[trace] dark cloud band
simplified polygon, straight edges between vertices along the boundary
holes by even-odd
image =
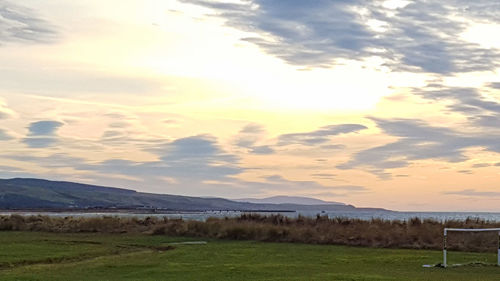
[[[218,17],[224,18],[229,26],[259,35],[242,39],[257,45],[268,53],[284,60],[290,64],[311,67],[329,67],[336,64],[341,59],[362,60],[368,57],[376,56],[385,59],[384,65],[398,71],[426,72],[443,74],[487,70],[492,70],[498,66],[500,55],[498,50],[485,48],[463,40],[460,35],[468,28],[460,17],[471,20],[482,20],[486,18],[497,22],[500,11],[499,5],[485,0],[472,2],[457,0],[446,3],[442,1],[414,1],[403,7],[395,8],[384,7],[383,1],[340,1],[328,0],[306,1],[295,0],[291,1],[256,0],[246,1],[241,4],[229,4],[217,1],[183,0],[185,2],[203,6],[213,9]],[[382,28],[371,27],[369,22],[377,22]]]

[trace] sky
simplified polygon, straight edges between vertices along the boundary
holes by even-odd
[[[500,4],[495,1],[437,0],[415,1],[389,0],[295,0],[279,1],[263,0],[219,1],[197,0],[48,0],[0,1],[0,178],[33,177],[129,188],[145,192],[232,198],[260,198],[277,195],[304,196],[368,207],[421,211],[500,211],[500,36]]]

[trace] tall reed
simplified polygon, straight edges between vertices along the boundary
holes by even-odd
[[[192,221],[177,219],[151,217],[141,218],[127,218],[110,216],[86,218],[37,216],[22,216],[18,215],[0,216],[0,230],[5,231],[14,230],[23,231],[68,232],[132,233],[145,233],[153,235],[164,235],[243,240],[252,240],[278,242],[289,242],[319,244],[331,244],[357,246],[394,248],[430,249],[438,249],[442,248],[443,227],[464,228],[487,228],[500,227],[500,223],[474,218],[469,218],[463,221],[451,220],[440,222],[435,220],[414,218],[407,220],[385,220],[381,219],[363,220],[343,217],[329,218],[325,216],[319,216],[312,218],[301,216],[294,218],[278,215],[270,215],[266,216],[248,213],[234,218],[210,218],[205,221]],[[448,242],[450,250],[495,251],[498,245],[496,233],[453,233],[448,236]]]

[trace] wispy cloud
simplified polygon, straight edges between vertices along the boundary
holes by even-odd
[[[451,87],[445,86],[439,83],[434,83],[424,87],[412,89],[412,94],[416,95],[428,100],[443,102],[447,102],[448,103],[447,107],[450,112],[458,113],[467,117],[468,119],[474,126],[486,129],[498,128],[498,124],[500,124],[500,102],[493,99],[489,99],[484,96],[479,88],[455,87]]]
[[[52,97],[58,97],[75,98],[74,95],[78,94],[79,99],[82,99],[82,95],[91,96],[97,101],[93,95],[125,95],[136,94],[140,95],[147,94],[157,94],[163,92],[163,83],[153,78],[146,78],[139,75],[135,76],[120,75],[115,73],[93,71],[93,72],[67,67],[63,68],[57,67],[33,68],[27,68],[24,66],[30,62],[28,60],[24,61],[19,60],[16,64],[11,64],[7,67],[0,68],[0,75],[4,78],[0,80],[0,87],[4,92],[5,90]]]
[[[399,7],[387,7],[383,1],[331,1],[327,0],[311,1],[274,1],[260,0],[246,1],[239,4],[229,4],[217,1],[183,0],[185,2],[203,6],[216,11],[216,16],[225,19],[227,25],[259,35],[242,39],[254,43],[267,52],[292,64],[310,67],[328,67],[339,63],[339,59],[363,60],[368,57],[375,56],[383,58],[386,66],[398,71],[420,71],[443,74],[447,73],[491,70],[495,68],[500,54],[497,50],[489,49],[465,41],[459,36],[468,28],[463,19],[483,19],[487,17],[493,19],[500,11],[499,6],[489,1],[478,1],[473,3],[459,0],[446,4],[441,1],[422,1],[410,2]],[[489,12],[479,12],[484,9]]]
[[[447,128],[431,126],[419,120],[400,119],[390,120],[372,118],[383,131],[388,135],[398,137],[400,140],[388,144],[367,149],[355,154],[353,158],[346,163],[336,166],[340,169],[350,169],[361,166],[366,166],[371,168],[373,172],[384,178],[391,176],[383,171],[389,169],[405,167],[409,165],[412,161],[434,159],[438,159],[449,162],[462,162],[469,159],[464,153],[465,149],[473,147],[481,147],[488,151],[500,152],[500,147],[497,140],[500,138],[500,134],[485,134],[481,135],[464,133]]]
[[[88,170],[92,170],[101,173],[118,174],[122,174],[140,178],[155,178],[160,179],[166,177],[172,178],[180,183],[187,184],[200,184],[204,181],[226,181],[232,176],[239,174],[245,170],[239,166],[239,158],[232,154],[226,152],[219,147],[216,138],[206,135],[199,135],[190,137],[182,138],[161,144],[154,144],[149,146],[147,150],[157,155],[158,161],[136,161],[120,159],[109,159],[96,164],[89,165],[88,163],[76,166],[77,169]]]
[[[263,137],[265,133],[264,127],[258,124],[249,124],[242,128],[239,132],[234,142],[237,147],[248,149],[247,150],[248,153],[262,155],[267,155],[275,153],[275,150],[269,145],[259,145],[258,143]]]
[[[14,111],[10,108],[7,105],[5,101],[1,98],[0,99],[0,120],[5,119],[7,119],[13,116],[14,115]]]
[[[56,41],[58,38],[58,33],[56,27],[41,17],[34,11],[26,7],[4,0],[0,0],[0,45],[9,42],[34,43],[50,43]]]
[[[326,173],[314,173],[310,175],[314,178],[323,179],[333,179],[337,176],[336,174]]]
[[[479,191],[475,189],[465,189],[463,190],[455,191],[445,192],[442,194],[451,195],[471,196],[476,197],[500,197],[500,192],[492,191]]]
[[[6,130],[2,129],[0,129],[0,141],[10,140],[14,138],[8,133],[7,132]]]
[[[330,137],[342,134],[355,133],[368,128],[366,126],[358,124],[341,124],[339,125],[333,125],[325,126],[315,131],[308,132],[304,133],[294,133],[281,135],[278,137],[278,141],[277,145],[281,146],[285,145],[298,144],[310,146],[319,145],[328,142]],[[337,145],[335,148],[339,148]]]

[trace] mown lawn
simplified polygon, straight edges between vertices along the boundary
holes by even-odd
[[[432,264],[440,262],[442,257],[440,251],[361,248],[340,246],[240,241],[206,240],[208,244],[181,244],[175,243],[193,240],[204,240],[161,236],[118,234],[61,234],[30,232],[0,232],[0,280],[198,280],[500,280],[500,268],[493,266],[446,268],[422,268],[422,264]],[[474,261],[492,263],[496,262],[496,254],[458,253],[450,253],[449,257],[450,263],[460,263]]]

